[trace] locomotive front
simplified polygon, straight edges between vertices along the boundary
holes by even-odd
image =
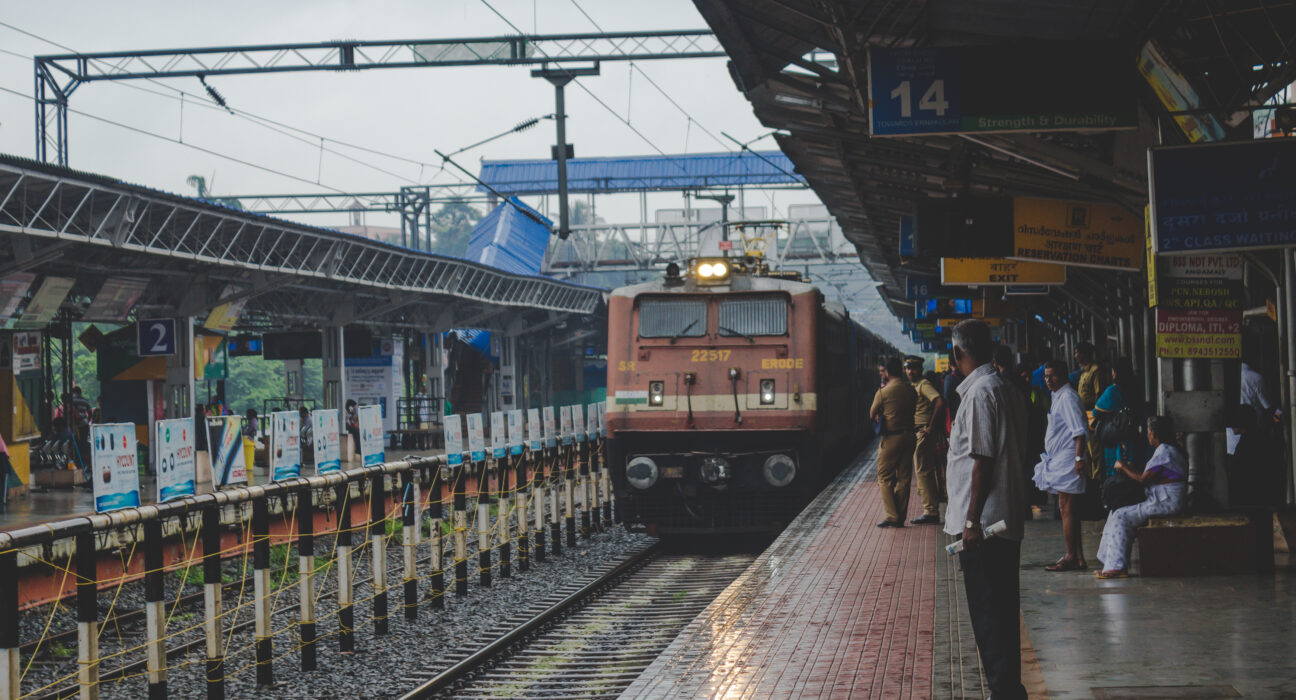
[[[608,393],[608,454],[621,512],[628,525],[660,533],[770,531],[789,521],[821,482],[820,445],[816,445],[816,392],[817,346],[822,298],[816,287],[764,269],[758,259],[723,258],[691,260],[687,270],[670,269],[664,281],[617,289],[609,300]]]

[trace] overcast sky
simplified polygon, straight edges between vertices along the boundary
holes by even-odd
[[[72,109],[158,135],[140,134],[75,113],[69,116],[70,166],[173,192],[191,194],[185,177],[198,173],[212,179],[216,194],[393,191],[406,184],[459,181],[459,175],[441,167],[434,149],[450,152],[553,110],[553,88],[523,67],[489,66],[229,76],[208,79],[235,109],[301,129],[289,136],[211,106],[197,78],[82,84],[70,100]],[[47,0],[0,4],[0,21],[81,52],[357,39],[368,40],[496,36],[516,33],[490,6],[526,33],[556,33],[707,28],[689,0],[618,1],[576,0],[478,0],[347,2],[336,0],[261,2],[238,0],[208,3],[143,0],[117,3]],[[568,87],[568,134],[578,156],[598,156],[729,151],[735,148],[720,132],[747,141],[768,133],[730,79],[724,58],[603,64],[601,76],[579,79],[607,108],[580,87]],[[64,53],[64,49],[0,25],[0,87],[23,95],[0,91],[0,151],[34,158],[32,54]],[[551,120],[471,151],[456,159],[475,172],[481,158],[547,158],[555,138]],[[633,218],[637,208],[611,200],[599,212],[612,220]],[[175,142],[180,141],[288,175],[281,175],[227,160]],[[415,161],[411,162],[353,150],[336,142],[348,142]],[[779,195],[773,205],[813,201],[813,195]],[[682,207],[679,196],[660,197],[649,206]],[[344,219],[302,218],[323,225],[343,225]],[[321,135],[326,149],[343,152],[361,163],[320,150]],[[396,225],[395,218],[378,216],[368,223]],[[752,147],[778,148],[768,137]],[[665,88],[669,101],[648,79]],[[626,118],[642,137],[620,120]]]

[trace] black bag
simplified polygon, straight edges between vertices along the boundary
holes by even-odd
[[[1122,472],[1115,472],[1103,481],[1101,491],[1102,506],[1109,511],[1143,502],[1146,498],[1146,493],[1142,485],[1127,476]]]
[[[1096,423],[1095,436],[1101,445],[1106,448],[1114,448],[1137,437],[1137,428],[1134,423],[1129,409],[1123,409],[1112,413],[1095,411],[1094,415]]]

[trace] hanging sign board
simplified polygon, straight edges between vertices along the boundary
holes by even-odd
[[[223,416],[207,418],[208,444],[212,452],[212,470],[214,487],[219,488],[248,482],[242,432],[243,417],[238,416]]]
[[[461,415],[448,415],[444,417],[443,428],[447,465],[456,466],[462,465],[464,457]]]
[[[1199,310],[1180,310],[1156,308],[1156,348],[1158,357],[1192,359],[1237,359],[1241,357],[1241,313]]]
[[[269,417],[270,431],[269,450],[269,465],[272,480],[277,481],[299,477],[301,473],[300,414],[295,411],[280,411],[271,413]]]
[[[1011,285],[1004,288],[1004,294],[1007,296],[1017,296],[1046,295],[1051,291],[1048,285]]]
[[[196,469],[194,423],[193,419],[179,419],[159,420],[154,423],[157,466],[157,502],[164,502],[187,496],[196,495]]]
[[[17,324],[18,327],[31,328],[39,328],[48,325],[75,284],[75,280],[71,278],[57,277],[50,277],[45,278],[38,290],[28,304]]]
[[[36,274],[19,272],[10,274],[0,279],[0,323],[4,323],[13,316],[29,289],[36,279]]]
[[[873,136],[902,136],[970,132],[1088,131],[1132,128],[1138,125],[1137,100],[1133,78],[1123,51],[1109,45],[1086,42],[1039,42],[1015,41],[1004,45],[897,49],[873,48],[868,51],[869,110],[871,131]]]
[[[1296,139],[1278,138],[1204,145],[1154,148],[1149,151],[1149,167],[1151,216],[1156,250],[1159,254],[1198,251],[1237,251],[1241,249],[1279,248],[1296,245]]]
[[[507,415],[507,447],[510,455],[515,456],[522,455],[524,443],[523,422],[523,410],[510,410]]]
[[[207,329],[228,333],[233,330],[249,297],[245,297],[229,302],[220,304],[213,308],[202,325]],[[221,295],[221,298],[229,298],[240,292],[239,288],[232,286],[226,286]]]
[[[902,257],[912,257],[916,255],[915,234],[914,217],[910,215],[901,215],[899,229],[899,239],[898,254]]]
[[[136,325],[137,335],[137,353],[138,357],[161,356],[172,356],[176,354],[177,343],[176,334],[176,321],[172,318],[139,320]]]
[[[147,288],[148,281],[143,279],[120,277],[109,277],[80,319],[84,321],[88,320],[121,322],[127,319],[131,310]]]
[[[319,409],[311,412],[313,448],[316,474],[325,474],[341,470],[340,425],[338,411],[334,409]]]
[[[557,433],[555,421],[555,414],[554,407],[550,406],[545,406],[542,411],[543,419],[544,448],[553,448],[557,446]]]
[[[363,465],[368,466],[382,464],[385,458],[384,447],[384,436],[382,418],[382,407],[377,405],[360,405],[358,409],[358,413],[360,437],[360,448]]]
[[[963,289],[941,286],[940,281],[936,276],[908,274],[904,277],[906,282],[905,295],[905,300],[920,300],[954,298],[958,298],[967,296],[967,290]]]
[[[92,477],[96,512],[103,512],[140,506],[140,501],[135,425],[130,423],[91,425]]]
[[[1142,219],[1119,206],[1047,199],[1018,197],[1013,199],[1013,253],[1008,257],[1021,260],[1036,260],[1076,266],[1135,271],[1142,269],[1143,253]]]
[[[495,459],[502,459],[506,454],[505,416],[503,412],[496,411],[491,413],[490,423],[491,427],[490,438],[491,436],[492,456]]]
[[[1160,256],[1158,263],[1159,270],[1156,338],[1157,356],[1165,358],[1236,359],[1241,357],[1241,334],[1245,297],[1242,285],[1243,260],[1238,254],[1193,254],[1187,255]]]
[[[529,449],[534,452],[543,449],[543,434],[541,425],[540,410],[536,408],[527,409],[527,421],[528,443]]]
[[[478,413],[466,414],[467,437],[470,459],[474,462],[481,462],[485,460],[485,446],[482,414]]]
[[[33,331],[23,332],[13,332],[12,341],[11,369],[15,374],[41,369],[41,333]]]
[[[982,286],[1033,285],[1061,285],[1066,283],[1066,266],[1040,262],[1017,261],[997,258],[941,258],[942,285]]]

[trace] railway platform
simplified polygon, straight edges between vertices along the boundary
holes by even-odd
[[[957,561],[943,552],[948,537],[934,526],[910,526],[900,530],[875,528],[883,514],[876,486],[874,455],[866,451],[754,563],[685,629],[621,697],[628,699],[673,698],[987,698]],[[1043,568],[1062,548],[1060,522],[1039,514],[1028,525],[1022,553],[1022,677],[1031,698],[1142,698],[1293,697],[1296,691],[1296,579],[1283,565],[1273,574],[1099,581],[1089,572],[1048,573]],[[1095,522],[1085,531],[1085,550],[1093,564],[1100,534]],[[913,494],[909,517],[920,515],[917,494]]]

